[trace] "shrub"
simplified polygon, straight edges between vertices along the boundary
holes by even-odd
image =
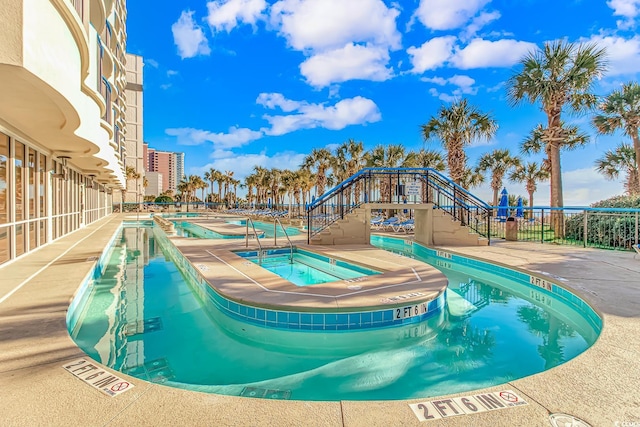
[[[587,212],[587,245],[613,248],[630,249],[632,244],[636,243],[636,213],[614,212]],[[617,208],[640,209],[640,196],[617,196],[594,203],[590,207],[597,208]],[[570,240],[584,241],[584,214],[575,214],[565,222],[566,238]]]

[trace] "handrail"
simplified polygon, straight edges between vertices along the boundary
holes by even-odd
[[[247,217],[246,223],[245,246],[246,247],[248,247],[249,233],[249,224],[251,224],[252,229],[259,247],[258,256],[258,263],[261,264],[262,259],[264,255],[260,240],[256,230],[255,227],[253,220],[249,217]]]
[[[290,248],[290,263],[293,263],[293,255],[294,251],[292,243],[290,239],[286,230],[278,217],[274,217],[274,245],[277,246],[277,241],[276,224],[279,224],[283,231],[288,241]]]
[[[406,201],[404,186],[411,183],[421,183],[420,193],[412,193],[421,199],[423,203],[432,203],[460,222],[486,238],[490,238],[489,219],[492,212],[491,206],[441,173],[431,168],[364,168],[331,189],[310,204],[307,209],[308,233],[308,241],[314,235],[320,232],[339,219],[343,218],[364,203],[394,203],[402,205],[401,198]]]

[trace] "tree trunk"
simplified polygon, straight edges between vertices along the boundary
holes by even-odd
[[[560,158],[560,151],[558,143],[552,141],[550,148],[551,174],[550,180],[551,182],[551,208],[563,208],[562,180]],[[551,215],[551,224],[556,238],[564,238],[564,214],[562,210],[552,210]]]
[[[635,161],[636,171],[640,171],[640,138],[638,134],[638,129],[634,129],[631,136],[632,136],[635,153]],[[637,188],[640,189],[640,173],[637,173]]]

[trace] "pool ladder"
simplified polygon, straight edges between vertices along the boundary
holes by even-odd
[[[293,263],[293,255],[294,251],[292,243],[285,228],[278,217],[274,217],[274,246],[277,246],[277,238],[276,225],[279,224],[282,229],[287,240],[290,248],[290,255],[289,260],[292,265]]]
[[[254,222],[251,218],[247,217],[246,224],[245,243],[245,247],[248,247],[249,233],[249,225],[251,225],[252,230],[259,247],[258,254],[258,263],[261,264],[267,252],[262,248],[260,240],[256,230]],[[293,246],[291,241],[286,230],[278,218],[274,218],[274,246],[277,246],[277,235],[276,228],[278,224],[279,224],[283,231],[288,242],[290,249],[290,254],[289,259],[290,263],[293,263]]]
[[[259,247],[258,254],[258,263],[261,264],[263,259],[265,255],[265,251],[262,248],[255,226],[254,221],[249,217],[247,217],[246,222],[245,245],[245,247],[248,247],[249,233],[249,225],[251,225],[252,230]]]

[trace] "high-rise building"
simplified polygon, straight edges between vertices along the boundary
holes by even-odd
[[[149,147],[145,143],[143,148],[146,153],[147,163],[145,171],[150,172],[159,172],[162,176],[162,191],[170,190],[176,192],[177,186],[184,176],[184,153],[180,152],[179,153],[166,151],[160,151]]]
[[[176,155],[176,182],[178,183],[183,179],[185,178],[184,171],[184,153],[182,152],[177,152]]]
[[[138,176],[137,180],[126,177],[126,185],[125,202],[141,202],[144,200],[145,190],[143,135],[143,61],[142,57],[130,54],[126,54],[126,72],[127,80],[125,89],[126,99],[126,155],[124,159],[125,168],[134,168]]]
[[[0,17],[0,163],[0,264],[5,263],[111,213],[113,196],[125,188],[124,156],[127,150],[125,139],[126,35],[126,0],[64,1],[41,1],[9,0],[2,2]]]

